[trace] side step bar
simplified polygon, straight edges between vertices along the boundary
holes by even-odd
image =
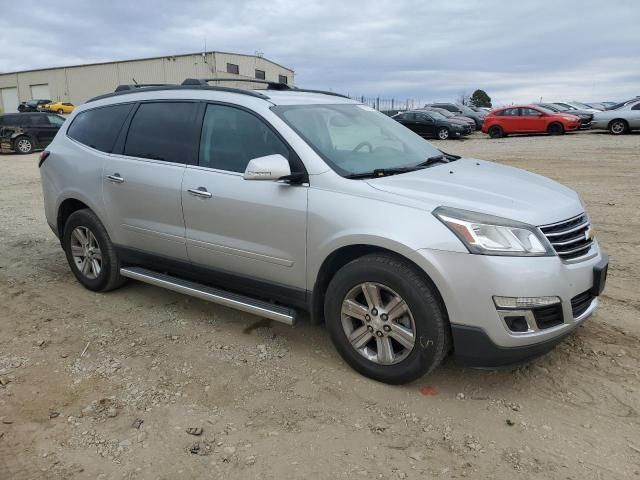
[[[215,288],[139,267],[128,267],[119,269],[122,276],[208,301],[283,323],[291,326],[295,324],[296,318],[296,312],[288,308]]]

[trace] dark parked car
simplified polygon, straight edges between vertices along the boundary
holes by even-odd
[[[568,113],[572,115],[578,116],[580,119],[580,129],[586,129],[590,128],[594,115],[593,113],[584,111],[568,109],[556,104],[546,103],[537,103],[534,104],[543,107],[554,112],[561,113]]]
[[[434,104],[425,105],[425,107],[431,107],[442,108],[447,110],[455,114],[465,116],[474,119],[476,126],[476,130],[481,130],[486,114],[480,113],[473,110],[466,106],[452,103],[432,103]]]
[[[53,102],[49,99],[35,99],[25,102],[21,102],[18,107],[18,112],[34,112],[38,111],[38,107]]]
[[[425,138],[436,138],[442,140],[457,138],[471,133],[471,127],[462,122],[448,120],[447,118],[436,112],[430,111],[411,111],[398,114],[392,117],[394,119],[419,135]]]
[[[25,154],[30,153],[37,149],[45,148],[52,140],[64,122],[64,118],[55,114],[41,113],[24,113],[20,114],[10,114],[0,115],[0,153],[14,152]]]
[[[439,113],[448,119],[458,121],[469,124],[471,128],[475,130],[476,124],[474,119],[469,117],[453,113],[447,110],[442,108],[432,107],[426,107],[422,110],[433,111]]]

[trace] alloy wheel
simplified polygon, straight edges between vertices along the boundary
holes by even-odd
[[[445,128],[443,128],[438,131],[438,138],[442,140],[444,140],[448,139],[449,135],[449,131]]]
[[[32,144],[30,140],[25,138],[21,138],[17,143],[17,149],[22,153],[30,153],[32,149]]]
[[[87,227],[81,226],[77,226],[72,232],[70,239],[71,254],[74,262],[79,272],[88,279],[95,279],[99,276],[102,269],[102,254],[96,238],[92,232]]]
[[[620,121],[616,121],[618,122],[614,122],[611,126],[611,132],[614,134],[621,134],[625,132],[626,127],[624,123]]]
[[[360,355],[377,364],[384,365],[392,365],[403,361],[411,352],[415,346],[416,330],[414,319],[407,304],[401,296],[385,285],[373,282],[366,282],[356,286],[349,291],[343,300],[341,312],[342,327],[347,338],[353,347]]]

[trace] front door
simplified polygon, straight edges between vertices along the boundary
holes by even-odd
[[[244,181],[243,173],[250,159],[280,153],[297,165],[291,169],[300,171],[293,152],[265,121],[252,113],[242,109],[225,105],[209,104],[206,109],[202,130],[198,166],[186,166],[182,191],[182,202],[186,227],[187,249],[190,260],[196,265],[276,285],[305,289],[306,270],[307,186],[268,181]]]
[[[520,131],[525,132],[541,132],[545,131],[545,121],[543,113],[533,108],[526,108],[522,107],[524,108],[520,108],[520,115],[519,119],[520,127]]]
[[[197,115],[199,104],[195,102],[146,102],[139,105],[131,120],[121,153],[108,156],[104,161],[103,176],[103,192],[104,206],[109,216],[109,221],[120,246],[137,251],[183,261],[187,261],[184,219],[182,209],[181,187],[186,164],[195,162],[198,139]]]

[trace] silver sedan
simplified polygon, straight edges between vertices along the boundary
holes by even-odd
[[[611,134],[620,135],[635,130],[640,130],[640,99],[636,99],[625,104],[618,109],[595,113],[592,123],[592,128],[608,130]]]

